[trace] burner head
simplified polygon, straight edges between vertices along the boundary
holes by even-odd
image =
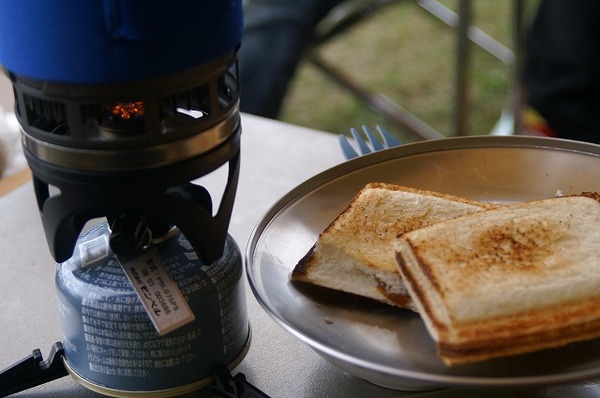
[[[95,85],[78,85],[34,80],[11,74],[16,100],[15,112],[24,131],[23,142],[29,156],[54,166],[78,172],[95,174],[137,171],[167,166],[208,153],[231,138],[239,122],[239,87],[236,68],[236,53],[234,49],[227,54],[195,68],[164,77],[139,82]]]
[[[155,234],[167,224],[176,225],[195,245],[199,254],[209,263],[220,257],[231,213],[239,166],[238,162],[240,143],[239,91],[234,50],[228,54],[202,66],[170,76],[133,84],[95,85],[76,85],[54,84],[11,76],[16,94],[16,114],[22,126],[24,153],[33,172],[38,204],[52,253],[57,261],[62,262],[71,256],[75,241],[85,223],[93,218],[107,216],[109,220],[134,216]],[[211,196],[205,189],[190,182],[226,164],[230,167],[227,185],[217,216],[213,217]],[[116,231],[121,235],[126,231]]]

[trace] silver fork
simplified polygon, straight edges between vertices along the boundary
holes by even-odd
[[[377,137],[375,133],[367,126],[363,124],[362,129],[367,138],[367,142],[355,128],[351,128],[350,131],[358,146],[360,153],[360,155],[345,135],[341,134],[339,136],[339,142],[342,150],[347,160],[363,155],[385,149],[392,147],[401,145],[403,143],[392,135],[380,125],[376,125],[376,128],[381,138]]]

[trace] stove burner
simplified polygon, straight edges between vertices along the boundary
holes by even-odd
[[[176,225],[189,237],[200,256],[209,264],[221,256],[232,209],[239,171],[240,121],[238,106],[239,98],[239,84],[237,78],[236,49],[227,54],[192,69],[142,82],[98,85],[77,85],[36,81],[11,74],[16,100],[16,114],[23,129],[24,154],[33,173],[36,195],[51,253],[58,262],[66,261],[72,254],[74,244],[85,223],[91,219],[104,216],[114,219],[127,213],[141,220],[159,220]],[[229,168],[228,180],[220,208],[213,217],[211,197],[204,188],[190,182],[226,164]]]

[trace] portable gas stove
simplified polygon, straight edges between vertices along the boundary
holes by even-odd
[[[238,181],[240,144],[239,85],[236,60],[242,32],[242,1],[128,1],[25,0],[0,4],[0,63],[12,83],[15,96],[15,112],[21,126],[24,153],[32,172],[37,203],[51,253],[57,262],[56,285],[63,340],[54,345],[46,361],[38,351],[1,373],[0,386],[3,396],[68,374],[89,389],[112,396],[170,396],[208,387],[223,396],[244,396],[250,388],[241,374],[232,379],[228,372],[244,358],[251,340],[246,308],[240,248],[227,233]],[[224,191],[214,193],[193,181],[220,168],[228,168]]]

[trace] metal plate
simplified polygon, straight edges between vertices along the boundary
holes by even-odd
[[[485,137],[454,138],[405,145],[358,158],[330,169],[301,184],[275,204],[256,227],[250,239],[246,255],[247,274],[255,296],[267,312],[282,326],[337,366],[356,376],[386,387],[403,390],[427,389],[450,385],[495,386],[521,386],[573,382],[600,376],[600,339],[552,350],[448,368],[437,358],[434,344],[417,314],[341,293],[290,282],[289,275],[296,263],[312,246],[320,233],[345,207],[351,199],[366,183],[377,181],[393,183],[458,195],[477,200],[507,203],[555,196],[558,191],[567,194],[600,189],[600,146],[570,141],[528,137]]]

